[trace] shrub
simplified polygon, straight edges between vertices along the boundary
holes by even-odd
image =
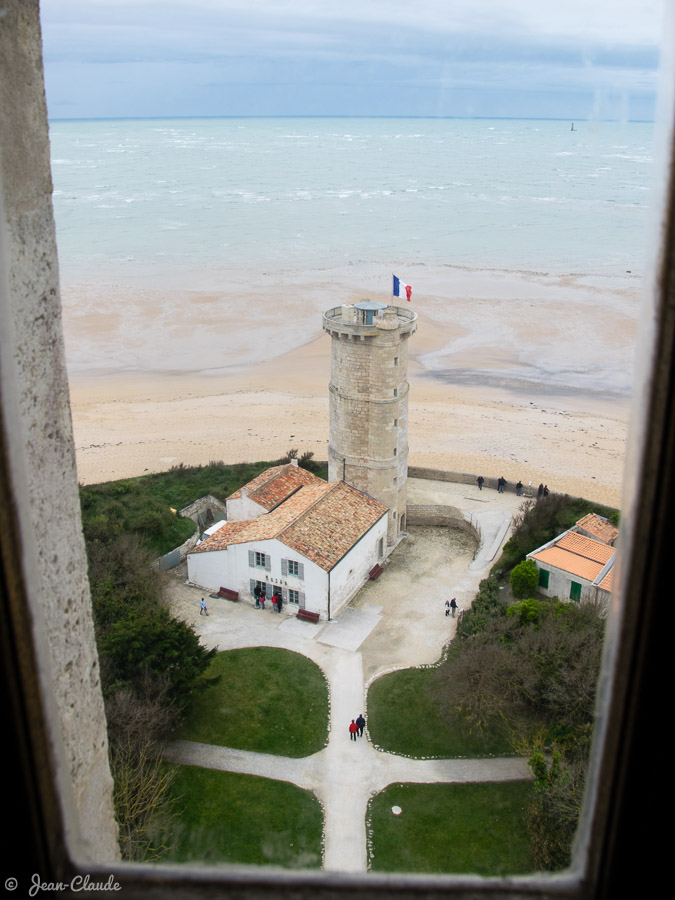
[[[466,638],[483,630],[491,621],[504,615],[506,611],[506,604],[500,599],[500,588],[497,579],[492,575],[480,582],[478,592],[470,608],[462,613],[458,632],[461,637]]]
[[[515,603],[507,609],[507,616],[519,618],[522,625],[538,623],[542,610],[542,601],[530,598]]]
[[[525,560],[514,567],[511,572],[510,579],[511,589],[514,596],[520,599],[528,597],[535,593],[537,589],[539,576],[536,564],[531,560]]]

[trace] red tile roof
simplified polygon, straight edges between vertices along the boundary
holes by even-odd
[[[242,495],[242,490],[246,490],[248,496],[261,506],[269,511],[288,498],[300,486],[325,482],[307,470],[289,463],[267,469],[247,484],[230,495],[227,500],[239,499]]]
[[[387,506],[344,482],[326,482],[312,475],[315,483],[303,485],[277,507],[253,520],[228,523],[193,549],[192,553],[206,552],[226,549],[230,545],[276,538],[328,572],[351,548],[387,511]]]
[[[567,532],[556,542],[556,546],[603,565],[607,563],[615,553],[615,548],[599,541],[573,532]]]
[[[615,548],[592,538],[568,531],[564,533],[548,546],[527,556],[532,559],[586,580],[593,584],[608,563],[613,560],[616,552]],[[611,566],[600,585],[604,590],[611,590],[611,576],[613,570]]]
[[[529,555],[531,559],[541,562],[582,578],[592,583],[603,568],[603,564],[584,558],[557,545]]]
[[[618,535],[618,529],[604,518],[594,513],[589,513],[576,523],[576,527],[588,532],[595,538],[608,544],[612,543]]]

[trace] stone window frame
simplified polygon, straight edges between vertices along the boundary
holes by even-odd
[[[6,801],[13,801],[12,828],[4,846],[16,877],[38,872],[43,881],[66,881],[76,876],[102,881],[111,873],[121,885],[123,897],[217,898],[228,888],[247,900],[296,900],[320,895],[328,900],[383,898],[440,900],[454,898],[607,900],[634,888],[647,892],[659,866],[635,851],[635,822],[649,821],[659,800],[660,780],[643,778],[662,748],[654,702],[668,674],[670,632],[665,617],[672,576],[669,524],[675,501],[675,252],[675,205],[670,175],[673,158],[673,68],[669,57],[667,93],[662,109],[670,165],[664,181],[661,253],[654,263],[651,305],[643,318],[633,414],[627,453],[620,545],[600,686],[600,703],[584,807],[572,868],[565,873],[484,880],[475,876],[391,876],[178,867],[102,863],[95,833],[107,827],[91,769],[74,764],[71,721],[62,712],[58,693],[64,665],[56,667],[59,649],[67,651],[68,602],[87,618],[78,581],[86,576],[78,512],[65,534],[74,551],[73,567],[58,579],[48,577],[64,544],[56,529],[36,528],[53,472],[63,505],[78,499],[72,437],[65,421],[69,416],[60,327],[57,268],[52,238],[41,234],[46,217],[39,181],[49,180],[41,147],[47,130],[42,81],[37,3],[33,0],[4,0],[0,39],[16,74],[0,97],[0,127],[5,143],[0,180],[0,360],[2,368],[0,422],[0,567],[2,700],[9,760]],[[79,704],[98,692],[96,673],[76,652],[69,673],[83,680],[70,697],[77,729]],[[667,860],[666,828],[650,831],[650,859]],[[55,432],[31,431],[31,405],[38,420],[66,410]],[[27,208],[14,202],[16,186],[8,176],[9,167],[26,186]],[[29,241],[18,241],[28,220],[34,230]],[[49,585],[49,611],[44,606],[45,585]],[[43,380],[51,374],[54,378],[43,392]],[[9,50],[3,28],[16,46]],[[105,730],[98,737],[105,748]]]

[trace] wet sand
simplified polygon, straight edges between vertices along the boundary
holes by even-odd
[[[64,317],[79,479],[89,483],[163,470],[177,463],[233,462],[277,458],[292,446],[326,459],[331,340],[321,331],[321,315],[328,307],[368,297],[390,303],[389,286],[357,266],[331,270],[322,281],[314,274],[287,273],[274,288],[262,276],[254,288],[243,278],[228,277],[228,291],[214,291],[215,274],[194,276],[195,288],[97,284],[63,285]],[[638,279],[469,271],[425,266],[415,273],[412,307],[419,313],[419,327],[409,344],[409,463],[530,481],[619,506],[629,407],[633,351],[641,300]]]

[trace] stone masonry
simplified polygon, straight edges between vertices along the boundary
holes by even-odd
[[[366,301],[350,306],[335,307],[324,314],[322,327],[331,335],[330,430],[328,453],[329,481],[343,480],[376,498],[389,508],[388,542],[391,547],[406,526],[406,486],[408,462],[408,410],[407,341],[417,328],[417,314],[405,308]]]

